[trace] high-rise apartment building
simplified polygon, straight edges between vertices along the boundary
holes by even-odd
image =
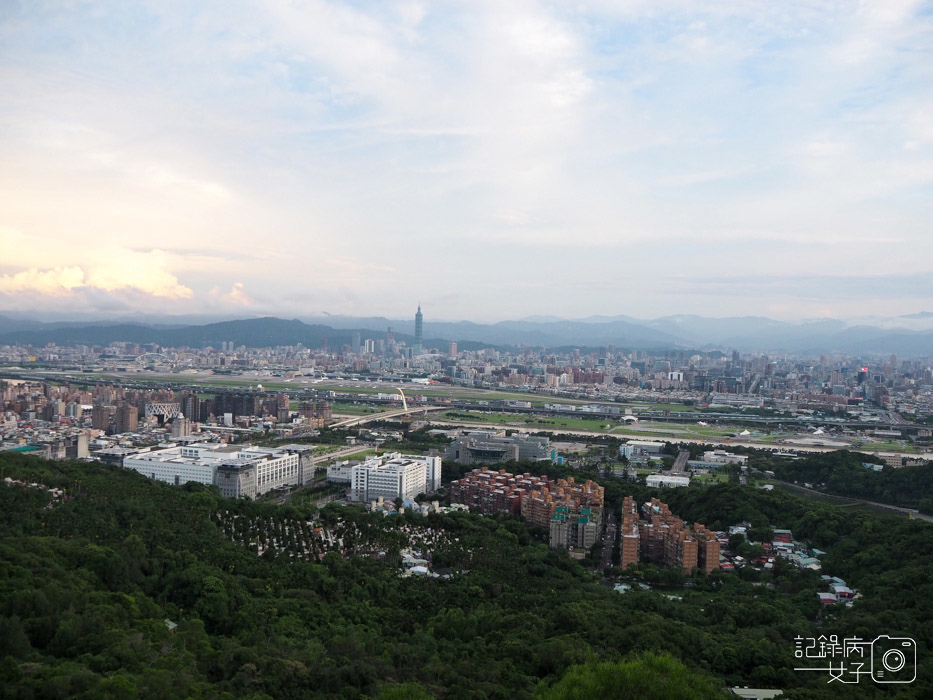
[[[135,432],[138,428],[139,411],[136,406],[128,402],[124,402],[119,405],[116,410],[114,416],[114,431],[119,434]]]
[[[110,433],[112,429],[111,423],[112,423],[111,417],[114,410],[113,406],[102,403],[94,403],[92,409],[92,428]]]
[[[191,433],[191,422],[181,413],[172,423],[172,429],[171,433],[173,438],[188,437]]]
[[[180,410],[182,414],[192,420],[196,421],[200,420],[205,421],[201,416],[201,399],[195,394],[186,394],[181,397],[180,404]]]
[[[492,471],[487,466],[467,473],[463,478],[450,482],[451,502],[465,505],[486,515],[490,515],[500,511],[507,511],[517,514],[521,513],[522,497],[533,489],[546,489],[549,483],[547,477],[533,476],[529,473],[514,475],[504,470]]]
[[[716,534],[701,524],[695,523],[692,529],[686,528],[682,519],[673,514],[666,504],[655,498],[643,505],[643,517],[639,520],[637,508],[632,497],[626,497],[623,502],[622,517],[620,566],[624,569],[641,561],[652,561],[666,567],[679,568],[689,575],[696,567],[708,574],[719,567],[720,547]]]
[[[595,543],[600,531],[604,494],[603,487],[589,480],[578,484],[573,478],[554,481],[542,476],[514,475],[503,470],[494,472],[483,466],[450,483],[451,502],[465,504],[486,514],[502,511],[521,513],[529,524],[548,529],[551,547],[590,547]]]
[[[313,428],[318,428],[323,427],[326,423],[332,419],[332,404],[325,401],[315,400],[313,401],[302,401],[299,405],[299,415],[304,418],[309,426]]]
[[[639,559],[640,546],[638,521],[639,521],[637,505],[631,496],[625,496],[623,503],[620,535],[621,549],[620,567],[624,570],[630,565],[638,563]]]

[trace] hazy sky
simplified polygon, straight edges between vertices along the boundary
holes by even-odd
[[[758,314],[781,318],[909,313],[933,308],[933,1],[699,2],[654,0],[573,2],[333,2],[309,0],[247,2],[0,0],[0,308],[78,311],[312,315],[321,312],[409,317],[420,300],[428,318],[494,320],[540,314],[579,317],[595,314]]]

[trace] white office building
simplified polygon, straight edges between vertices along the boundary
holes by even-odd
[[[666,444],[662,442],[648,441],[640,441],[632,440],[620,446],[620,454],[627,459],[632,459],[658,457],[662,455]]]
[[[349,460],[344,461],[337,461],[327,467],[327,482],[336,483],[344,485],[349,485],[352,480],[352,472],[354,465],[351,464]]]
[[[426,468],[426,493],[436,492],[441,486],[441,478],[442,458],[439,456],[426,456],[417,459],[424,461]]]
[[[731,464],[746,465],[749,456],[743,455],[739,455],[727,452],[723,450],[711,450],[703,453],[702,461],[710,463],[721,464]]]
[[[181,485],[191,481],[204,484],[217,484],[224,496],[253,498],[276,488],[297,486],[310,482],[314,470],[311,446],[301,445],[273,448],[227,445],[220,443],[200,443],[192,445],[183,445],[127,456],[123,461],[124,467],[133,469],[148,477],[176,485]]]
[[[646,483],[648,487],[656,488],[661,487],[685,487],[690,485],[690,476],[679,476],[659,474],[646,476]]]
[[[216,462],[223,457],[216,451],[223,447],[220,443],[203,443],[195,446],[179,446],[126,456],[123,460],[123,466],[137,471],[147,477],[176,485],[182,485],[190,481],[209,485],[214,483]]]
[[[404,455],[397,453],[388,453],[380,457],[375,457],[352,467],[350,477],[351,497],[357,501],[368,501],[380,497],[390,500],[400,498],[404,500],[413,499],[420,494],[432,492],[440,486],[441,478],[441,457],[420,457]]]

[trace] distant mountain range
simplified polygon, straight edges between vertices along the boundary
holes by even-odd
[[[676,315],[645,321],[626,316],[596,316],[575,320],[538,317],[487,324],[463,322],[424,321],[425,347],[446,350],[448,342],[455,341],[460,349],[513,346],[594,348],[613,345],[620,349],[728,350],[822,354],[838,352],[857,355],[933,356],[933,313],[924,312],[903,317],[856,324],[830,319],[788,322],[760,317],[708,318],[691,315]],[[411,345],[414,341],[414,321],[376,317],[360,318],[337,316],[287,320],[270,317],[194,323],[178,317],[152,318],[145,323],[89,321],[71,322],[44,322],[0,315],[0,344],[34,345],[102,345],[117,341],[191,347],[219,346],[224,341],[255,347],[302,344],[312,348],[321,347],[325,339],[331,349],[350,344],[353,333],[359,331],[361,338],[383,339],[390,327],[396,339]]]
[[[711,318],[692,315],[677,315],[648,320],[642,320],[627,316],[593,316],[577,320],[554,319],[550,317],[533,317],[522,320],[485,324],[466,322],[441,322],[425,319],[424,329],[434,337],[476,341],[496,345],[516,345],[558,347],[600,347],[610,345],[628,349],[734,349],[746,352],[783,352],[817,354],[833,353],[920,356],[933,355],[933,313],[890,319],[870,319],[863,323],[851,324],[835,319],[806,320],[789,322],[754,316],[723,318]],[[382,317],[361,318],[328,316],[325,323],[336,328],[356,326],[382,330],[388,327],[408,333],[414,333],[414,320],[393,320]]]
[[[364,328],[338,329],[318,324],[308,324],[298,320],[286,320],[270,317],[225,321],[200,325],[177,326],[168,324],[156,325],[133,323],[46,323],[23,321],[0,316],[0,344],[43,346],[52,343],[63,346],[76,345],[102,345],[122,341],[144,344],[153,343],[170,347],[219,347],[225,342],[252,347],[270,347],[301,344],[311,348],[320,348],[326,342],[329,348],[339,348],[352,342],[353,332],[359,331],[361,339],[386,336]],[[423,341],[427,348],[448,349],[448,340],[434,338]],[[396,334],[397,340],[412,344],[415,336]],[[482,343],[466,343],[463,349],[478,349]]]

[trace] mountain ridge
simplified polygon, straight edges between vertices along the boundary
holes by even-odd
[[[837,319],[810,319],[792,322],[757,316],[710,318],[692,315],[677,315],[642,321],[628,316],[596,316],[575,320],[517,320],[485,324],[466,321],[424,321],[425,347],[446,351],[448,342],[456,342],[461,350],[506,346],[543,347],[573,347],[668,350],[710,349],[821,354],[836,352],[933,356],[933,331],[864,324],[849,324]],[[166,317],[167,323],[67,321],[40,322],[0,315],[0,345],[103,345],[118,341],[192,347],[220,346],[222,342],[258,347],[299,344],[312,348],[321,347],[326,337],[329,348],[340,348],[351,343],[354,332],[363,338],[384,338],[390,326],[396,339],[414,345],[414,321],[394,320],[382,317],[326,317],[327,324],[300,319],[285,319],[269,316],[184,325],[178,318]]]

